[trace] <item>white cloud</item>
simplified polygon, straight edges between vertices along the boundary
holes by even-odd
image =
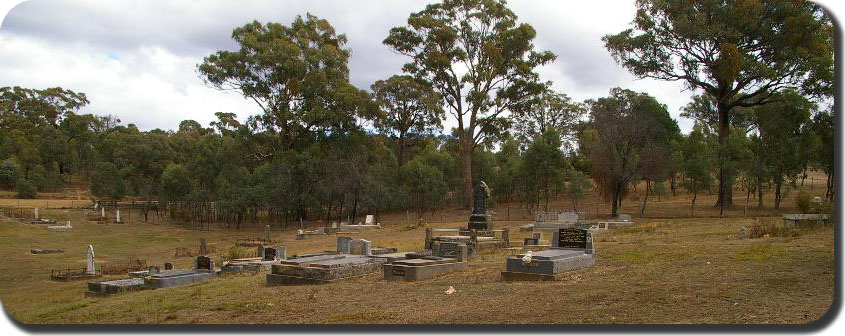
[[[226,93],[207,88],[195,74],[195,67],[205,56],[217,50],[235,48],[230,36],[233,28],[253,20],[289,23],[296,16],[308,12],[330,21],[337,31],[347,35],[352,53],[350,61],[350,75],[352,83],[367,90],[371,83],[400,72],[405,59],[389,50],[382,42],[391,27],[405,24],[410,13],[422,10],[428,1],[355,0],[289,1],[260,0],[237,2],[221,0],[186,1],[82,0],[30,0],[19,5],[5,17],[0,32],[0,86],[16,85],[37,88],[57,86],[87,93],[92,103],[84,112],[118,115],[125,122],[133,122],[143,129],[161,128],[172,129],[183,119],[194,119],[205,125],[214,118],[213,113],[218,111],[235,112],[242,118],[258,112],[257,106],[234,93]],[[679,117],[681,107],[689,101],[690,92],[684,91],[681,83],[636,79],[611,59],[600,38],[627,28],[634,17],[634,2],[613,0],[595,1],[531,0],[511,0],[509,5],[522,22],[530,23],[537,31],[536,47],[541,50],[550,50],[558,55],[557,61],[539,70],[543,79],[555,81],[554,88],[578,100],[605,96],[612,87],[621,87],[649,93],[665,104],[684,130],[691,129],[691,121]],[[445,126],[456,125],[451,119]]]

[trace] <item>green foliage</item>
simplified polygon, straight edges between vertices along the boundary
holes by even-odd
[[[90,189],[92,194],[97,197],[110,200],[119,200],[123,198],[125,194],[125,185],[122,177],[119,171],[115,165],[109,162],[99,162],[91,176],[91,184]]]
[[[0,162],[0,188],[12,188],[21,175],[21,170],[19,166],[13,159],[8,159]]]
[[[679,130],[677,124],[669,115],[665,105],[661,104],[649,95],[619,88],[613,88],[610,96],[590,101],[591,115],[591,127],[596,131],[596,139],[589,142],[593,145],[588,149],[592,168],[592,177],[599,187],[600,193],[611,201],[612,216],[616,216],[620,199],[626,195],[630,184],[640,177],[653,180],[661,178],[665,171],[666,155],[671,143],[679,137]]]
[[[538,208],[544,202],[547,211],[550,198],[564,190],[565,186],[565,173],[568,169],[561,147],[560,137],[553,129],[534,138],[533,142],[523,151],[519,173],[519,183],[522,193],[522,199],[531,209]]]
[[[407,163],[402,169],[402,173],[403,187],[412,206],[417,209],[418,218],[421,218],[425,210],[432,209],[440,205],[445,200],[446,192],[446,185],[441,171],[435,167],[427,164],[421,160],[416,159]]]
[[[219,51],[206,57],[198,67],[198,72],[207,84],[219,90],[234,90],[257,103],[264,113],[253,121],[277,132],[271,147],[280,150],[293,148],[297,142],[320,130],[339,132],[356,127],[355,117],[373,118],[377,113],[367,93],[349,84],[349,73],[347,65],[350,51],[344,48],[347,41],[345,34],[337,34],[329,22],[309,14],[305,17],[299,16],[288,26],[277,23],[262,23],[255,21],[233,30],[232,37],[240,48],[236,51]]]
[[[535,52],[533,42],[537,32],[527,23],[517,24],[517,17],[507,6],[504,0],[446,0],[442,2],[427,5],[424,10],[410,15],[405,26],[392,28],[384,43],[394,51],[411,59],[403,67],[403,71],[430,84],[440,94],[448,112],[459,120],[455,132],[460,144],[460,156],[463,167],[463,194],[471,195],[473,186],[472,154],[477,145],[503,138],[511,122],[504,113],[517,110],[529,102],[531,96],[542,92],[545,88],[534,69],[555,60],[555,55],[547,51]],[[464,206],[469,207],[469,197]]]
[[[800,190],[797,194],[794,199],[796,206],[800,212],[806,214],[811,213],[813,206],[812,201],[814,197],[808,192],[804,190]]]
[[[26,179],[19,179],[16,184],[17,186],[17,197],[24,199],[33,199],[37,198],[38,189],[36,185],[32,182]]]
[[[167,200],[173,201],[184,200],[185,196],[191,193],[191,183],[189,173],[182,165],[175,164],[171,164],[166,167],[161,176],[160,181],[160,194]]]

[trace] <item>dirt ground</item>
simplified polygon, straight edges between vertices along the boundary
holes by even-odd
[[[638,215],[641,201],[625,200],[622,212],[634,214],[636,227],[597,233],[595,267],[568,273],[563,280],[554,282],[503,282],[500,278],[508,251],[487,251],[472,259],[467,269],[419,282],[385,282],[379,273],[330,285],[266,287],[264,275],[217,278],[211,282],[184,287],[136,292],[101,298],[83,298],[86,282],[56,282],[49,279],[51,269],[84,268],[87,244],[94,245],[98,263],[120,262],[137,256],[153,266],[173,261],[177,269],[192,267],[192,257],[174,258],[176,247],[196,249],[201,237],[217,248],[216,257],[223,257],[237,239],[261,237],[260,225],[240,231],[217,229],[205,231],[187,229],[171,223],[144,223],[136,212],[126,224],[99,224],[85,220],[85,209],[44,209],[41,216],[74,223],[72,232],[62,233],[0,217],[0,301],[13,318],[26,323],[568,323],[729,323],[752,324],[808,323],[824,315],[832,303],[834,288],[834,230],[832,225],[804,228],[797,237],[778,237],[740,240],[738,233],[741,225],[749,226],[758,216],[763,221],[780,221],[778,213],[794,213],[793,191],[779,212],[771,209],[772,199],[765,199],[766,208],[758,210],[754,199],[746,217],[744,192],[735,191],[735,205],[721,218],[712,206],[715,195],[700,195],[694,218],[690,217],[689,194],[650,199],[644,216]],[[366,231],[354,236],[371,240],[375,246],[396,247],[401,251],[422,250],[425,229],[405,229],[406,213],[381,216],[385,229]],[[294,240],[294,227],[285,230],[274,225],[272,237],[286,245],[288,255],[335,249],[336,235],[311,236],[306,240]],[[520,204],[498,205],[493,209],[496,228],[510,227],[512,247],[531,234],[518,231],[518,226],[529,222],[529,214]],[[430,227],[453,228],[465,225],[466,210],[449,209],[425,215]],[[592,193],[579,206],[590,218],[607,217],[607,205]],[[64,248],[64,254],[31,255],[30,248]],[[570,209],[572,200],[560,199],[549,206],[554,209]],[[822,183],[817,180],[811,192],[819,194]],[[443,292],[451,285],[458,291],[448,296]]]

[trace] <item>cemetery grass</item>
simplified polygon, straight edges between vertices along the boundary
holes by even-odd
[[[86,281],[56,282],[49,280],[50,269],[84,268],[86,246],[93,243],[98,263],[122,262],[137,256],[153,266],[173,261],[177,269],[191,268],[193,257],[174,258],[176,247],[197,248],[200,237],[216,247],[215,257],[225,256],[236,239],[261,237],[259,226],[240,231],[215,229],[208,231],[187,229],[165,221],[156,224],[142,222],[134,212],[127,224],[101,224],[85,221],[85,211],[68,209],[44,209],[44,217],[73,221],[73,231],[64,233],[50,232],[44,228],[0,217],[0,300],[10,316],[24,323],[212,323],[235,324],[266,323],[701,323],[779,324],[812,322],[825,314],[832,303],[834,283],[834,232],[831,226],[804,228],[797,236],[739,240],[740,225],[750,226],[756,215],[771,221],[780,220],[773,209],[756,210],[746,219],[741,206],[735,206],[721,219],[710,195],[699,196],[698,217],[688,217],[689,199],[687,195],[650,200],[645,219],[635,215],[636,227],[599,233],[596,237],[596,266],[568,273],[558,282],[502,282],[499,278],[509,251],[484,251],[470,261],[468,269],[417,282],[385,282],[379,273],[329,285],[266,287],[264,275],[219,277],[211,282],[183,287],[142,291],[101,298],[83,298]],[[424,229],[406,229],[405,213],[382,216],[384,228],[351,235],[373,241],[373,246],[396,247],[401,251],[422,250]],[[335,235],[311,236],[304,240],[294,240],[294,227],[287,230],[274,227],[272,237],[288,246],[288,255],[335,249]],[[508,211],[502,204],[494,208],[495,228],[510,227],[512,246],[530,234],[517,229],[526,222],[527,211],[513,203]],[[461,226],[467,213],[458,208],[425,215],[431,227],[450,228]],[[65,254],[30,255],[30,248],[65,248]],[[582,205],[585,210],[595,209],[599,198],[592,194]],[[623,212],[638,213],[639,202],[625,201]],[[795,212],[791,199],[786,199],[782,213]],[[559,200],[553,207],[566,210],[570,200]],[[452,295],[443,294],[450,285],[458,291]]]

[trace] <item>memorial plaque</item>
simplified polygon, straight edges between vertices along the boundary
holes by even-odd
[[[458,248],[459,244],[457,243],[446,242],[442,242],[439,244],[437,256],[447,258],[457,258],[459,253],[458,252]]]
[[[587,230],[581,229],[569,228],[567,229],[560,229],[558,237],[559,241],[558,247],[563,248],[572,248],[587,249]]]
[[[395,268],[392,271],[392,275],[397,276],[405,276],[405,269]]]

